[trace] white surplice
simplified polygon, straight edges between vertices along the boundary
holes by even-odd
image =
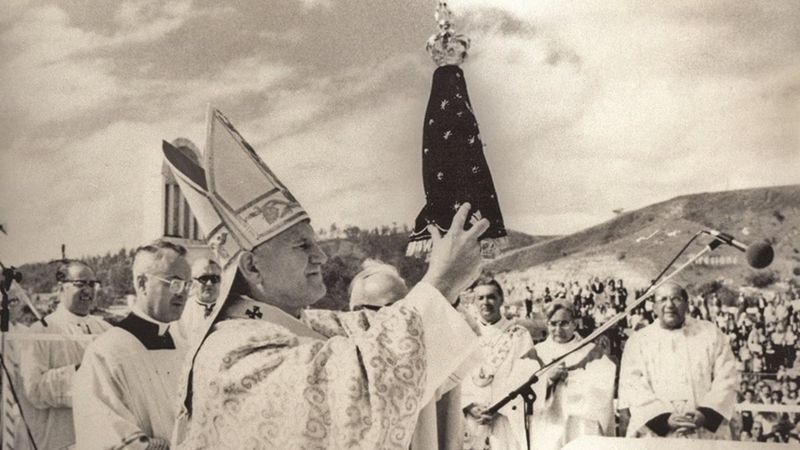
[[[531,450],[558,450],[572,440],[582,435],[614,435],[614,415],[613,402],[616,367],[605,355],[580,367],[569,370],[567,379],[559,383],[547,393],[548,371],[544,372],[535,386],[537,397],[534,406],[530,432]],[[563,354],[576,348],[580,343],[581,337],[577,334],[568,343],[557,343],[551,337],[536,346],[537,356],[546,364]],[[577,365],[591,352],[593,345],[589,344],[566,358],[564,362],[567,368]],[[557,364],[549,370],[556,370]]]
[[[711,408],[725,419],[714,434],[702,427],[693,437],[701,438],[730,438],[730,431],[727,423],[733,415],[738,379],[736,360],[730,348],[728,339],[714,324],[687,317],[683,327],[674,330],[664,329],[656,322],[633,334],[627,343],[622,357],[619,390],[619,408],[630,408],[631,417],[627,432],[628,436],[653,435],[645,423],[662,414],[685,411],[702,407]]]
[[[367,331],[350,337],[339,335],[327,338],[331,330],[315,330],[277,308],[246,297],[231,298],[222,313],[224,317],[205,340],[196,357],[192,376],[191,415],[185,410],[176,427],[173,448],[205,448],[224,449],[261,448],[356,449],[408,449],[421,407],[433,398],[436,391],[469,355],[476,344],[474,334],[455,310],[439,292],[426,283],[420,283],[403,299],[375,314]]]
[[[525,357],[533,347],[532,338],[526,329],[504,318],[491,325],[478,322],[480,354],[482,360],[462,383],[462,409],[474,404],[488,407],[500,400],[531,376],[539,367],[538,362]],[[483,435],[488,433],[490,449],[521,450],[528,448],[525,427],[524,403],[521,398],[517,397],[502,408],[490,426],[483,428],[467,417],[465,448],[483,449],[486,443]]]
[[[17,344],[20,353],[20,374],[22,382],[22,393],[32,408],[24,410],[26,420],[37,448],[41,450],[64,448],[75,443],[72,403],[73,378],[90,341],[66,340],[60,341],[22,341]],[[53,313],[45,317],[47,328],[38,322],[30,326],[30,333],[73,335],[99,335],[112,326],[96,315],[79,316],[72,313],[61,303]]]
[[[74,400],[77,447],[83,450],[108,449],[112,448],[145,449],[150,438],[169,440],[177,411],[179,378],[187,351],[186,343],[179,336],[168,333],[168,324],[160,323],[138,311],[134,312],[91,344],[87,350],[81,367],[76,376]]]

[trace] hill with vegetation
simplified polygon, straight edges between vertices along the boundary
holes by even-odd
[[[800,185],[784,186],[686,195],[621,214],[608,221],[572,234],[553,238],[510,253],[493,262],[488,268],[497,272],[519,271],[528,273],[530,278],[577,279],[595,275],[613,275],[635,280],[642,285],[656,275],[696,232],[710,228],[728,232],[747,244],[766,239],[775,249],[775,260],[768,270],[777,277],[787,278],[800,276]],[[682,274],[682,281],[697,285],[721,278],[742,282],[763,275],[747,265],[743,253],[729,247],[721,247]],[[711,237],[701,236],[687,251],[681,262],[710,242]]]
[[[363,260],[369,257],[378,259],[396,266],[400,272],[412,285],[421,279],[427,265],[423,260],[404,256],[409,232],[408,227],[388,226],[366,230],[355,226],[339,228],[334,225],[330,230],[320,231],[321,245],[329,257],[323,269],[323,276],[329,292],[317,305],[322,308],[341,309],[347,305],[347,288],[354,275],[360,271]],[[115,305],[124,304],[125,297],[134,293],[132,283],[132,261],[134,250],[122,249],[114,253],[80,259],[95,269],[97,277],[101,284],[97,296],[98,309],[102,310]],[[56,285],[55,272],[60,260],[48,262],[25,264],[17,269],[23,273],[22,287],[38,302],[40,311],[45,312],[53,308]],[[509,250],[528,246],[550,237],[537,237],[509,230]]]

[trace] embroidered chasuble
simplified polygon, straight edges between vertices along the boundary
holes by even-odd
[[[501,399],[511,391],[515,389],[539,368],[538,361],[524,358],[533,347],[532,339],[526,329],[502,317],[498,322],[492,324],[476,323],[480,333],[479,341],[481,362],[462,383],[462,409],[474,404],[487,408]],[[466,418],[466,434],[465,449],[494,449],[523,450],[527,448],[523,400],[519,396],[500,409],[497,417],[489,427],[478,425],[470,418]],[[488,447],[486,440],[488,436]]]
[[[198,351],[192,374],[191,414],[188,421],[177,425],[172,448],[193,449],[293,448],[312,449],[408,449],[420,409],[434,397],[436,391],[469,355],[476,337],[453,307],[430,285],[421,282],[402,300],[377,312],[370,320],[368,330],[347,336],[342,325],[311,319],[304,323],[275,307],[244,297],[230,298],[221,314],[223,320],[217,323]],[[361,325],[351,324],[349,330],[357,330]]]
[[[460,406],[461,402],[460,385],[463,379],[472,369],[478,353],[476,349],[472,357],[468,358],[456,372],[450,375],[443,385],[439,387],[433,399],[421,409],[414,431],[410,447],[411,450],[439,449],[444,450],[461,450],[463,443],[463,418]],[[313,310],[303,310],[301,321],[329,338],[337,335],[355,337],[368,331],[377,311],[369,310],[349,311]]]
[[[109,330],[90,345],[76,377],[74,398],[77,448],[84,450],[119,448],[130,449],[146,449],[150,438],[170,439],[175,418],[177,414],[179,376],[188,350],[186,343],[178,336],[172,336],[166,324],[157,324],[131,313],[115,327]]]
[[[627,432],[627,436],[652,436],[656,434],[647,424],[663,415],[675,412],[680,413],[692,409],[698,409],[706,415],[706,424],[716,421],[718,426],[714,431],[704,428],[699,429],[688,437],[707,439],[725,438],[730,439],[730,431],[727,425],[734,412],[735,394],[738,383],[736,363],[727,338],[714,324],[687,317],[683,327],[676,330],[664,329],[656,322],[633,334],[627,343],[622,357],[619,390],[620,408],[630,408],[631,417]]]

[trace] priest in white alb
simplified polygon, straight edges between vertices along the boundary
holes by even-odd
[[[217,301],[221,279],[221,268],[217,262],[208,258],[202,257],[195,260],[191,265],[192,277],[192,285],[190,294],[183,312],[176,326],[177,330],[191,346],[195,345],[205,331],[209,319]]]
[[[91,335],[99,335],[111,327],[104,319],[89,313],[94,306],[97,281],[94,271],[82,261],[68,261],[58,265],[57,274],[59,304],[53,313],[45,317],[46,327],[38,322],[31,326],[30,333],[65,335],[63,339],[55,340],[22,341],[18,345],[21,351],[20,362],[20,376],[22,383],[23,404],[32,406],[23,411],[35,445],[40,450],[68,448],[76,443],[73,421],[73,383],[85,351],[91,340]],[[20,444],[16,448],[24,448]]]
[[[534,386],[537,397],[534,404],[530,430],[530,450],[558,450],[576,438],[585,435],[613,436],[615,432],[613,403],[616,371],[616,365],[593,344],[587,344],[544,372]],[[580,346],[582,337],[576,332],[578,316],[571,301],[557,300],[548,304],[545,311],[547,319],[548,338],[536,346],[536,353],[543,363],[547,364]]]
[[[540,367],[538,361],[530,358],[534,345],[530,334],[526,329],[502,316],[501,307],[504,301],[503,290],[496,280],[486,277],[479,280],[472,289],[478,309],[478,322],[480,353],[481,360],[462,383],[462,409],[465,416],[465,449],[527,450],[527,442],[524,404],[521,398],[517,397],[499,410],[497,414],[491,414],[485,411],[531,376]]]
[[[178,319],[182,312],[190,282],[190,270],[183,247],[166,241],[158,241],[152,244],[140,247],[135,252],[132,271],[136,297],[131,313],[89,346],[75,380],[74,405],[77,448],[82,450],[135,449],[161,450],[168,448],[175,417],[177,413],[178,388],[183,361],[188,352],[187,344],[177,335],[170,332],[170,323]]]
[[[428,272],[405,298],[376,312],[366,333],[349,338],[336,330],[318,330],[298,320],[301,310],[319,299],[327,292],[322,279],[322,265],[327,258],[320,248],[306,212],[220,112],[211,109],[203,168],[165,141],[164,157],[223,267],[220,305],[183,381],[184,399],[173,441],[173,447],[228,449],[255,448],[408,449],[420,409],[433,398],[436,390],[472,352],[475,336],[450,303],[480,272],[480,246],[477,238],[488,228],[488,221],[477,220],[464,232],[470,206],[460,207],[453,220],[458,227],[443,237],[436,234]]]
[[[630,408],[630,420],[627,431],[628,436],[659,436],[701,439],[731,439],[729,422],[734,413],[738,377],[736,361],[727,338],[713,323],[687,317],[688,295],[683,287],[673,282],[667,282],[655,291],[655,310],[658,315],[657,321],[633,334],[627,343],[622,356],[619,390],[619,408]]]

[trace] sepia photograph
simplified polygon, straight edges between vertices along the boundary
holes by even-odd
[[[242,0],[228,3],[203,0],[4,0],[0,6],[0,278],[0,450],[336,449],[465,450],[685,449],[766,450],[800,446],[800,4],[794,0],[555,1],[551,0]]]

